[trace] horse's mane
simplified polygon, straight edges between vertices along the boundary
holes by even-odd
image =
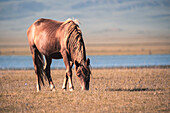
[[[67,23],[67,28],[65,34],[65,35],[67,39],[67,48],[72,58],[72,60],[76,60],[74,59],[75,57],[78,61],[79,58],[79,62],[82,60],[86,59],[85,52],[84,41],[83,43],[82,33],[80,29],[80,28],[76,22],[77,21],[79,20],[77,20],[68,19],[64,22],[65,26]]]
[[[81,23],[77,20],[79,19],[73,19],[69,18],[62,24],[66,24],[72,21],[73,22],[78,25]]]

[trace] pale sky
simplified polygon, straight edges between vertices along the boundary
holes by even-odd
[[[84,39],[89,40],[98,40],[102,39],[107,40],[112,40],[116,39],[118,40],[132,38],[136,39],[149,38],[164,40],[170,40],[170,0],[0,0],[0,42],[6,39],[11,40],[16,39],[27,39],[26,32],[27,28],[36,20],[40,18],[48,18],[53,19],[59,21],[64,21],[68,18],[76,18],[81,22],[80,27],[83,33]]]

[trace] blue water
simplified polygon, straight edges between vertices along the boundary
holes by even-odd
[[[92,68],[104,68],[121,67],[142,67],[147,66],[145,67],[154,66],[166,66],[170,65],[170,55],[125,55],[121,56],[117,55],[114,55],[110,56],[88,56],[90,59]],[[0,56],[0,69],[33,69],[33,65],[32,58],[31,56]],[[58,60],[53,60],[52,63],[52,68],[65,68],[64,64],[62,59]]]

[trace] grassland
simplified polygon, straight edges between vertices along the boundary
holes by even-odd
[[[37,93],[36,90],[36,77],[33,70],[0,70],[0,113],[7,112],[64,112],[68,113],[73,112],[127,112],[170,112],[169,102],[170,78],[170,70],[167,66],[167,68],[132,68],[128,69],[124,68],[120,69],[93,69],[91,78],[90,87],[90,91],[81,91],[78,79],[73,74],[73,81],[75,88],[74,92],[64,91],[61,89],[65,70],[52,70],[52,77],[56,88],[56,92],[51,92],[47,83],[45,87],[42,87],[42,91]]]
[[[170,54],[170,43],[162,42],[164,43],[122,43],[118,44],[114,43],[108,44],[87,44],[86,46],[87,54],[90,55],[131,55],[148,54]],[[23,44],[14,45],[14,44],[9,45],[5,44],[1,44],[0,47],[0,55],[31,55],[30,53],[29,46],[25,44],[21,45]]]

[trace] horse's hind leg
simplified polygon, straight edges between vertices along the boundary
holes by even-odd
[[[38,93],[41,89],[41,87],[40,83],[42,82],[44,84],[42,79],[43,79],[40,74],[41,74],[41,69],[39,68],[42,68],[38,65],[41,65],[37,62],[39,62],[38,59],[38,49],[37,51],[36,47],[32,46],[31,49],[32,56],[34,68],[35,72],[37,76],[37,91]]]
[[[51,77],[50,68],[50,67],[52,60],[50,57],[49,59],[46,55],[45,60],[46,58],[45,68],[45,72],[48,79],[49,85],[50,85],[50,89],[53,91],[55,91],[55,87]]]

